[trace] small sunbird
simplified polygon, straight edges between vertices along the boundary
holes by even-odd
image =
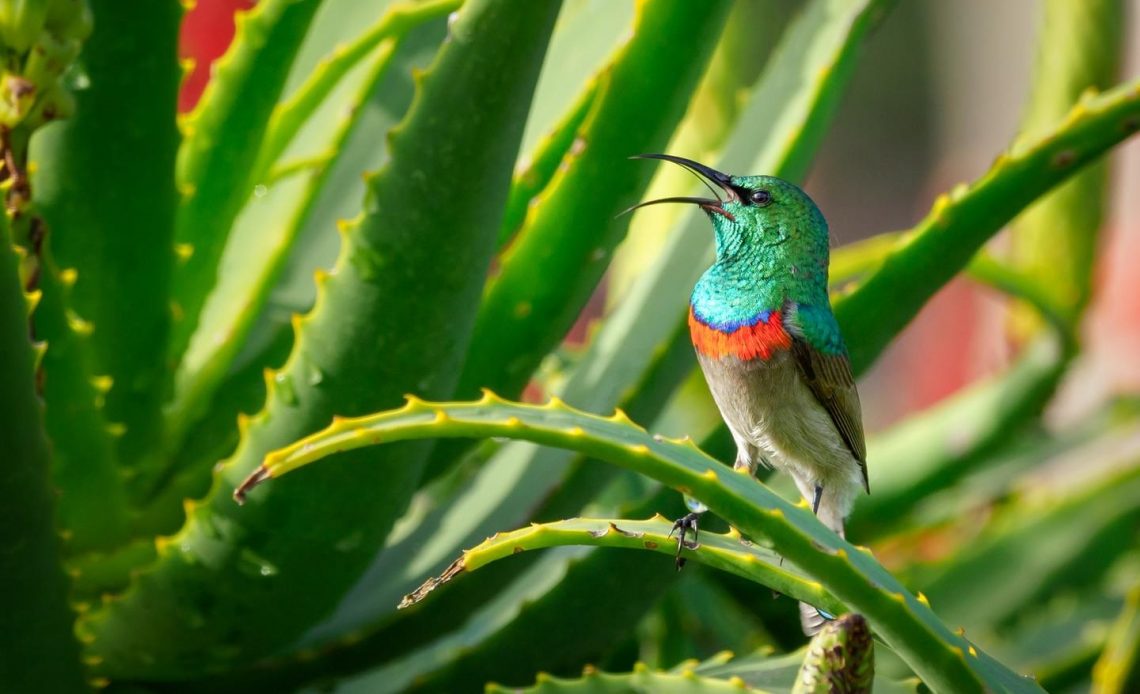
[[[829,238],[828,223],[812,199],[797,186],[774,176],[731,176],[691,160],[666,154],[648,154],[635,157],[668,161],[685,167],[704,180],[716,198],[672,197],[644,202],[629,209],[664,203],[697,204],[710,218],[715,236],[716,259],[696,283],[691,296],[688,321],[695,352],[713,398],[738,447],[734,468],[753,474],[761,463],[790,475],[820,520],[837,534],[844,535],[844,522],[860,490],[869,491],[860,401],[841,332],[831,308],[828,294]],[[828,617],[811,606],[800,603],[801,622],[806,633],[814,634]],[[677,521],[680,553],[687,530],[696,534],[700,509]]]

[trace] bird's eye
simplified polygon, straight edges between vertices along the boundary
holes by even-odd
[[[761,207],[769,205],[773,200],[769,191],[764,189],[759,189],[752,192],[749,197],[753,203]]]

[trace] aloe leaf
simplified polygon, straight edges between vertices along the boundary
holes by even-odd
[[[108,551],[97,551],[66,557],[65,569],[71,580],[71,596],[75,609],[80,612],[86,612],[105,595],[118,594],[128,587],[132,571],[153,561],[156,556],[155,542],[148,537],[129,541]]]
[[[97,374],[93,362],[93,325],[74,312],[77,273],[72,269],[61,271],[55,264],[51,238],[44,240],[40,250],[38,279],[41,296],[32,317],[35,333],[47,342],[41,365],[42,394],[45,401],[45,424],[53,446],[52,481],[61,490],[57,506],[57,522],[66,539],[65,548],[69,555],[109,550],[126,541],[130,535],[130,509],[126,487],[128,480],[118,465],[115,447],[117,437],[122,435],[122,424],[108,421],[105,415],[107,391],[112,385],[110,376]]]
[[[573,694],[578,691],[587,694],[624,694],[628,692],[659,692],[663,694],[733,694],[743,692],[757,694],[766,694],[769,690],[755,689],[736,678],[724,680],[697,675],[691,670],[676,672],[654,671],[639,662],[632,673],[614,674],[602,672],[592,667],[587,667],[580,678],[560,678],[540,673],[533,686],[523,688],[513,687],[508,688],[491,682],[485,688],[486,694],[506,694],[510,693],[529,694]]]
[[[506,246],[520,230],[532,205],[538,201],[538,196],[550,183],[561,165],[567,161],[580,137],[582,127],[594,108],[596,100],[601,89],[600,80],[592,80],[585,87],[581,95],[559,122],[540,140],[532,154],[524,160],[514,177],[499,235],[499,248]]]
[[[436,618],[387,624],[375,631],[355,630],[234,677],[222,678],[226,690],[241,690],[250,686],[296,686],[297,682],[323,686],[335,682],[339,691],[395,692],[414,691],[458,691],[485,680],[523,682],[532,677],[536,667],[564,671],[601,656],[612,646],[614,633],[628,633],[677,575],[666,557],[653,562],[633,553],[584,553],[581,548],[563,548],[488,567],[479,575],[502,578],[491,591],[467,591],[473,582],[463,582],[422,607],[437,613]],[[619,597],[615,602],[597,599],[599,594]],[[508,659],[495,656],[507,652],[516,656]],[[566,640],[565,633],[577,634],[573,640]],[[347,677],[371,667],[365,674]],[[217,688],[217,682],[208,682],[205,686]]]
[[[874,270],[891,251],[902,232],[884,232],[840,247],[832,251],[829,269],[829,282],[832,293]]]
[[[234,493],[240,499],[263,480],[277,477],[326,456],[366,446],[429,437],[452,436],[480,437],[503,436],[572,449],[649,476],[697,499],[742,532],[769,538],[775,551],[817,579],[833,595],[868,618],[879,635],[935,691],[1039,691],[1033,683],[1014,674],[945,627],[919,598],[912,596],[865,551],[852,546],[825,529],[806,507],[789,503],[755,480],[726,470],[723,465],[701,453],[691,441],[674,441],[651,436],[619,414],[607,419],[576,411],[556,401],[542,407],[510,403],[488,395],[475,403],[428,403],[411,399],[403,408],[361,418],[339,420],[323,431],[271,454]]]
[[[679,666],[692,660],[694,655],[708,652],[710,648],[719,648],[736,653],[750,653],[760,650],[772,652],[778,642],[771,632],[774,625],[758,618],[718,581],[725,573],[689,570],[681,572],[681,577],[658,604],[655,613],[651,613],[642,621],[635,635],[641,656],[661,667]],[[756,603],[764,596],[749,579],[733,576],[749,587],[748,603]],[[793,601],[784,599],[779,593],[771,593],[771,604],[776,603],[794,610]],[[602,663],[613,667],[616,648],[615,653]],[[673,490],[663,490],[672,495]]]
[[[571,545],[643,549],[674,557],[677,547],[677,540],[672,521],[659,515],[644,521],[582,518],[546,523],[537,523],[516,531],[498,533],[465,552],[438,577],[430,579],[402,600],[400,608],[409,607],[423,599],[433,590],[462,574],[472,572],[492,562],[529,550]],[[685,549],[684,557],[720,570],[727,571],[765,585],[797,599],[811,602],[830,612],[843,611],[843,605],[815,582],[792,566],[781,566],[780,558],[773,551],[742,538],[739,532],[731,530],[725,534],[705,532],[700,534],[698,546]]]
[[[995,453],[992,461],[952,487],[924,499],[915,516],[925,526],[951,526],[982,509],[990,509],[1008,503],[1011,490],[1024,488],[1026,484],[1042,480],[1040,471],[1049,469],[1053,461],[1087,460],[1088,464],[1072,470],[1081,470],[1081,479],[1093,481],[1105,472],[1103,463],[1119,464],[1130,461],[1116,454],[1104,455],[1103,451],[1136,451],[1129,437],[1137,423],[1136,404],[1130,400],[1120,400],[1100,409],[1074,426],[1046,434],[1039,428],[1030,428],[1011,442],[1007,449]],[[1073,478],[1074,488],[1080,487],[1077,478]]]
[[[289,155],[319,161],[307,175],[283,179],[258,190],[238,217],[222,258],[219,282],[203,310],[198,328],[175,375],[175,393],[166,413],[169,426],[167,448],[181,453],[180,440],[205,409],[229,364],[240,356],[243,345],[270,342],[288,325],[289,313],[311,309],[314,292],[313,271],[333,264],[339,237],[331,232],[344,219],[359,215],[365,188],[363,174],[387,161],[384,135],[404,115],[412,99],[411,71],[427,66],[443,38],[444,22],[437,18],[386,41],[362,64],[356,66],[308,120],[289,146]],[[336,41],[327,35],[344,29],[339,20],[357,20],[355,8],[325,0],[305,44],[316,43],[336,55]],[[182,454],[168,474],[180,474],[185,464],[212,465],[215,459],[194,460]],[[303,56],[298,59],[297,69],[309,68]],[[263,362],[263,366],[277,366],[279,362]],[[439,13],[418,17],[425,20]],[[377,81],[370,90],[368,82]]]
[[[1107,163],[1098,161],[1028,208],[1016,221],[1011,238],[1010,256],[1017,267],[1047,281],[1042,289],[1069,322],[1076,323],[1087,304],[1092,291],[1092,272],[1107,196]],[[1022,136],[1031,137],[1047,133],[1057,121],[1063,118],[1086,91],[1109,88],[1116,79],[1122,55],[1121,44],[1124,8],[1121,0],[1097,0],[1079,3],[1051,0],[1043,5],[1044,20],[1039,30],[1032,94],[1021,129]],[[1016,307],[1012,326],[1017,337],[1024,340],[1040,328],[1041,318],[1025,307]]]
[[[513,556],[511,562],[486,565],[472,579],[465,580],[407,611],[415,613],[433,611],[442,618],[436,632],[445,634],[407,654],[391,658],[392,642],[418,637],[415,628],[424,626],[416,617],[394,621],[360,641],[339,647],[338,659],[357,651],[359,657],[382,652],[385,665],[350,682],[368,691],[402,690],[403,683],[414,681],[413,690],[452,691],[464,688],[466,683],[489,680],[514,683],[526,682],[536,668],[564,674],[586,662],[594,662],[636,623],[680,574],[672,570],[672,547],[676,547],[663,527],[657,535],[660,557],[649,561],[635,553],[593,552],[571,559],[559,581],[516,609],[510,602],[495,610],[493,619],[482,609],[470,615],[464,604],[474,600],[481,606],[501,592],[518,594],[496,569],[510,564],[524,569],[507,575],[522,584],[530,582],[528,567],[543,554],[515,551],[531,545],[514,543],[502,556]],[[583,534],[574,522],[550,524],[542,529],[556,528],[559,536],[550,541],[556,545],[578,536],[589,543],[606,544],[594,537],[611,529],[605,522],[583,521],[595,527]],[[631,511],[637,515],[678,502],[672,490],[660,490]],[[514,657],[505,661],[495,655],[510,652]],[[538,537],[538,547],[547,544],[548,537]],[[563,637],[564,633],[577,634],[570,642]],[[729,535],[731,548],[740,538]],[[525,531],[510,536],[525,535],[529,541],[532,535]],[[574,528],[570,534],[562,533],[568,525]],[[507,617],[500,612],[505,608],[511,611]],[[484,625],[492,620],[494,629]],[[548,628],[556,622],[558,630]]]
[[[1136,585],[1129,593],[1124,608],[1110,631],[1104,651],[1094,667],[1092,691],[1098,694],[1122,694],[1140,688],[1140,585]]]
[[[350,42],[338,45],[331,55],[325,57],[287,100],[276,107],[266,130],[252,180],[261,181],[304,125],[327,99],[346,74],[377,50],[383,42],[400,37],[411,28],[421,23],[444,16],[458,9],[463,0],[429,0],[417,3],[400,3],[388,8],[375,23]]]
[[[256,659],[285,646],[329,610],[365,568],[413,492],[427,448],[415,445],[389,450],[396,467],[345,465],[298,486],[285,485],[239,509],[221,490],[254,467],[266,451],[317,428],[337,411],[350,414],[395,401],[409,388],[444,394],[452,389],[482,282],[493,248],[521,128],[558,3],[474,0],[461,11],[432,68],[418,78],[418,95],[403,124],[391,134],[389,165],[369,178],[365,214],[346,230],[340,262],[320,283],[320,296],[312,313],[296,320],[296,340],[288,363],[271,380],[265,409],[251,421],[238,450],[216,477],[213,492],[189,511],[187,523],[175,537],[160,544],[158,563],[141,572],[127,593],[85,616],[80,628],[93,639],[88,651],[104,660],[100,670],[112,676],[165,679],[194,677]],[[450,191],[449,205],[408,205],[408,200],[435,201],[439,190]],[[362,473],[377,494],[357,496]],[[460,119],[439,117],[458,109],[473,116]]]
[[[179,360],[199,322],[199,314],[217,280],[217,268],[236,216],[253,191],[255,166],[269,120],[284,87],[288,71],[321,0],[265,0],[246,13],[236,15],[236,34],[227,54],[215,63],[213,76],[196,109],[181,125],[186,137],[178,154],[177,179],[182,198],[177,214],[175,240],[184,249],[182,262],[175,268],[172,288],[176,319],[172,335],[170,355]]]
[[[1003,662],[1016,663],[1022,671],[1029,673],[1048,691],[1064,691],[1080,684],[1087,686],[1092,676],[1094,665],[1106,647],[1106,637],[1115,619],[1120,616],[1125,600],[1108,586],[1097,584],[1083,591],[1068,591],[1027,612],[1012,629],[1003,630],[999,638]]]
[[[376,668],[355,679],[376,691],[401,691],[413,681],[431,690],[463,689],[464,683],[482,679],[526,681],[538,667],[564,673],[599,658],[651,608],[677,577],[666,560],[648,561],[627,553],[533,553],[489,568],[414,609],[390,615],[400,597],[420,583],[427,568],[446,565],[458,535],[470,544],[477,541],[467,523],[473,515],[485,525],[486,506],[501,506],[490,491],[516,483],[501,475],[485,477],[481,474],[463,486],[465,493],[450,496],[444,513],[409,514],[417,524],[388,547],[369,571],[382,580],[364,581],[344,600],[339,613],[308,635],[297,656],[267,665],[277,682],[319,682],[371,668]],[[668,499],[659,493],[638,506],[633,513],[646,513],[678,501],[672,493]],[[324,655],[317,663],[300,656],[312,647]],[[571,643],[560,636],[565,631],[579,634]],[[494,654],[512,652],[518,657],[505,660]],[[615,600],[598,601],[599,591]],[[560,630],[546,628],[556,620]],[[509,496],[503,504],[516,503]]]
[[[504,652],[487,647],[517,620],[539,617],[549,624],[556,620],[561,628],[547,630],[544,653],[535,650],[533,637],[518,641],[527,655],[565,660],[558,651],[568,647],[571,660],[580,643],[568,643],[558,635],[570,616],[563,610],[534,609],[539,604],[565,604],[565,599],[551,600],[550,596],[561,585],[578,585],[577,579],[588,580],[605,589],[620,591],[624,574],[577,570],[584,553],[580,548],[567,548],[519,558],[523,568],[519,572],[511,561],[488,567],[479,576],[500,577],[493,591],[467,590],[475,581],[458,583],[454,589],[440,595],[440,600],[422,606],[435,614],[397,624],[381,624],[378,629],[353,629],[278,658],[268,660],[240,673],[228,673],[214,680],[194,681],[193,687],[215,691],[247,691],[253,687],[286,689],[302,683],[317,686],[336,684],[339,691],[351,691],[353,686],[373,694],[403,691],[463,659],[480,656],[484,666],[521,669],[525,678],[534,674],[527,660],[490,658],[489,653]],[[586,618],[606,617],[597,613],[608,604],[595,600],[594,610],[587,610]],[[655,572],[668,574],[668,563],[654,564]],[[617,618],[624,618],[628,612],[625,606],[613,611]],[[585,632],[583,642],[592,643],[597,639]],[[463,679],[453,688],[464,689]],[[654,599],[656,590],[644,591]],[[627,626],[636,621],[636,616],[626,621]],[[558,648],[550,647],[553,640],[558,640]],[[445,675],[454,679],[454,669]]]
[[[232,259],[229,254],[223,257],[223,270],[228,270],[231,276],[220,281],[218,286],[226,291],[218,301],[210,301],[204,311],[198,333],[191,342],[175,376],[175,394],[167,410],[168,423],[168,449],[180,450],[184,432],[202,413],[242,347],[285,265],[299,234],[313,212],[319,194],[329,178],[329,172],[338,162],[357,119],[349,115],[337,125],[327,152],[320,165],[299,183],[299,191],[294,185],[282,186],[261,210],[277,212],[272,208],[293,202],[291,216],[282,223],[268,226],[269,231],[258,236],[258,253],[242,253],[240,268],[224,261]],[[359,112],[389,67],[396,46],[392,42],[379,49],[347,110],[350,115]],[[282,192],[287,193],[287,201],[282,200]],[[258,258],[251,262],[249,256]]]
[[[929,215],[898,242],[895,248],[863,282],[834,302],[834,310],[847,340],[853,371],[860,373],[874,361],[892,338],[912,319],[929,298],[969,261],[978,249],[1029,203],[1140,129],[1140,83],[1132,83],[1080,101],[1054,129],[1029,143],[1018,143],[997,159],[988,173],[970,186],[961,186],[937,199]]]
[[[1064,374],[1067,362],[1057,340],[1042,335],[1038,341],[1026,347],[1013,366],[1003,373],[973,385],[924,412],[911,417],[868,442],[868,458],[875,463],[869,467],[874,493],[858,502],[849,521],[849,531],[853,537],[866,537],[898,524],[899,516],[912,510],[916,503],[934,492],[952,485],[992,459],[993,454],[1011,442],[1011,434],[1038,416]]]
[[[537,669],[566,673],[574,671],[585,662],[595,662],[611,650],[615,641],[632,633],[640,618],[656,604],[677,575],[667,557],[647,557],[634,553],[589,552],[579,556],[580,548],[566,548],[571,557],[558,581],[530,601],[521,603],[517,612],[479,640],[460,645],[448,635],[407,659],[411,664],[428,665],[412,688],[427,691],[457,691],[470,682],[495,680],[514,684],[528,681]],[[404,670],[408,663],[402,659],[359,678],[359,683],[367,688],[373,683],[390,681],[389,672]],[[478,611],[469,618],[474,622],[486,618]],[[503,652],[518,656],[503,662]],[[576,635],[570,644],[565,637],[567,633]]]
[[[0,381],[5,384],[5,396],[0,403],[0,435],[6,447],[0,511],[0,572],[4,577],[4,590],[0,592],[0,628],[8,635],[0,663],[0,678],[14,691],[80,691],[86,688],[78,650],[72,631],[74,617],[67,603],[68,588],[59,553],[60,545],[54,520],[54,499],[50,478],[51,459],[40,404],[36,395],[34,369],[34,348],[28,337],[28,303],[18,277],[16,256],[10,244],[6,216],[0,216]]]
[[[638,10],[635,3],[615,3],[608,0],[572,0],[563,6],[550,42],[547,58],[537,85],[520,147],[520,162],[533,159],[545,135],[556,129],[580,100],[583,89],[587,89],[595,76],[611,62],[615,54],[632,38]]]
[[[585,88],[537,149],[515,183],[499,237],[512,240],[501,255],[502,266],[488,284],[457,393],[473,395],[482,387],[517,395],[538,364],[565,334],[596,284],[628,221],[612,217],[633,190],[638,194],[649,182],[648,175],[636,168],[614,169],[611,162],[665,145],[691,95],[728,7],[718,0],[712,12],[695,6],[676,12],[664,0],[655,0],[638,6],[631,37],[588,81]],[[568,18],[562,18],[555,43],[585,40],[597,47],[596,13],[603,13],[611,24],[619,20],[612,15],[620,3],[581,3]],[[434,451],[425,476],[430,480],[461,458],[469,443],[445,440]],[[681,51],[665,50],[681,67],[656,60],[670,41],[692,48]],[[646,98],[656,103],[667,95],[666,103],[647,122],[641,106]],[[590,51],[575,50],[570,65],[578,68]],[[552,104],[539,93],[534,111],[548,111]],[[543,121],[543,114],[532,113],[527,129]],[[568,69],[556,62],[553,51],[551,62],[560,73]],[[692,32],[708,34],[700,41]]]
[[[619,164],[625,157],[662,148],[679,121],[721,29],[730,4],[722,2],[678,5],[669,1],[652,0],[639,6],[633,37],[600,76],[599,94],[566,168],[545,190],[529,222],[503,255],[498,272],[490,280],[481,305],[468,356],[457,392],[469,395],[484,386],[518,393],[542,358],[563,338],[604,271],[610,254],[624,232],[628,219],[613,217],[623,204],[632,204],[648,184],[647,167]],[[646,111],[644,103],[654,103],[654,109]]]
[[[1140,515],[1140,465],[1133,464],[1115,473],[1078,487],[1076,492],[1053,491],[1050,503],[1009,503],[988,526],[987,530],[940,564],[915,569],[911,581],[922,587],[944,618],[971,630],[1000,628],[1034,601],[1057,590],[1060,585],[1073,586],[1088,582],[1107,570],[1107,563],[1134,540],[1134,531]],[[1025,551],[1038,545],[1041,538],[1048,538],[1048,547]],[[1074,486],[1073,480],[1063,484],[1066,490]],[[967,597],[964,585],[974,586]],[[1020,557],[1017,562],[1009,562],[1011,555]]]
[[[123,432],[114,449],[122,464],[135,471],[147,463],[161,434],[161,403],[166,394],[167,365],[165,351],[170,329],[169,291],[173,261],[174,221],[177,197],[173,171],[178,142],[175,120],[177,93],[181,76],[176,53],[178,31],[183,9],[178,2],[123,3],[116,0],[90,0],[96,26],[81,55],[82,81],[92,88],[76,90],[76,115],[37,133],[32,142],[34,202],[47,223],[58,268],[76,271],[68,307],[91,325],[92,374],[111,386],[105,396],[105,418]],[[124,108],[125,98],[146,107]]]
[[[266,368],[277,369],[285,363],[292,348],[294,336],[290,326],[285,325],[259,345],[245,345],[248,352],[217,387],[203,417],[196,421],[185,436],[183,445],[171,454],[168,471],[158,490],[139,511],[133,525],[138,536],[151,538],[175,533],[185,521],[185,500],[202,498],[210,488],[214,464],[233,455],[243,431],[248,428],[250,415],[257,412],[265,401],[268,385],[264,376]]]
[[[389,69],[361,109],[352,115],[354,122],[347,141],[328,170],[313,208],[294,242],[288,261],[249,337],[253,341],[276,332],[278,324],[287,321],[288,313],[309,310],[315,301],[314,270],[331,266],[336,260],[340,239],[333,233],[343,222],[360,216],[367,187],[364,176],[388,162],[389,154],[385,134],[403,118],[411,104],[415,90],[412,75],[428,68],[446,35],[446,20],[428,21],[408,31],[396,44]],[[368,66],[363,64],[343,79],[342,83],[302,128],[284,155],[288,158],[327,154],[340,122],[367,75]],[[251,205],[240,219],[237,231],[243,238],[227,247],[227,261],[239,260],[259,247],[266,225],[289,224],[303,182],[288,179],[270,188],[256,216]],[[353,16],[364,4],[341,8],[345,16]],[[342,25],[331,17],[328,32]]]
[[[548,692],[605,692],[656,691],[700,692],[704,691],[769,692],[773,694],[790,694],[805,654],[804,649],[793,653],[778,655],[763,652],[738,658],[728,651],[701,663],[690,661],[666,671],[652,670],[642,663],[636,664],[630,673],[604,673],[591,666],[586,666],[580,679],[561,678],[540,674],[532,687],[507,689],[495,684],[487,685],[487,692],[524,692],[530,694],[544,694]],[[878,694],[913,694],[919,691],[917,680],[912,683],[898,683],[876,677],[873,690]]]
[[[875,493],[859,503],[848,523],[848,531],[858,538],[886,528],[888,517],[897,530],[897,518],[913,509],[915,503],[971,474],[1015,440],[1011,434],[1035,421],[1056,389],[1078,347],[1073,325],[1044,289],[1044,281],[981,253],[974,257],[966,271],[971,278],[1022,300],[1051,328],[1052,335],[1042,335],[1024,347],[1016,362],[1006,372],[979,382],[869,440],[870,457],[875,461],[871,474],[875,482]],[[854,276],[881,257],[898,236],[886,233],[859,244],[844,256],[844,280]]]

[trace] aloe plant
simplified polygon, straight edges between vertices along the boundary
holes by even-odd
[[[868,439],[872,491],[851,518],[852,545],[822,527],[779,478],[759,483],[722,466],[724,434],[708,401],[693,396],[694,362],[684,327],[685,296],[712,246],[702,218],[678,209],[614,216],[647,195],[696,183],[626,159],[641,152],[674,151],[724,168],[804,180],[871,37],[896,7],[892,0],[811,0],[794,12],[783,3],[574,0],[264,0],[238,16],[236,35],[194,111],[178,114],[180,3],[107,0],[0,0],[0,132],[6,212],[0,225],[0,368],[4,390],[0,623],[13,645],[0,650],[0,688],[16,691],[286,691],[325,686],[341,691],[740,691],[986,691],[1029,691],[1087,683],[1102,691],[1126,691],[1136,678],[1137,457],[1131,442],[1140,409],[1127,398],[1063,429],[1046,430],[1042,413],[1082,349],[1079,323],[1095,297],[1091,280],[1107,179],[1102,156],[1140,129],[1140,84],[1118,83],[1120,2],[1046,2],[1039,63],[1021,134],[976,182],[947,191],[916,224],[834,251],[834,306],[861,374],[948,280],[962,273],[1008,297],[1017,359],[1004,371]],[[730,526],[704,528],[683,572],[673,570],[678,490],[704,502]],[[798,599],[839,618],[809,647],[789,618]],[[592,295],[610,289],[584,343],[563,343]],[[1013,221],[1009,254],[986,243]],[[689,438],[654,436],[679,424]],[[1100,462],[1074,472],[1068,458]]]

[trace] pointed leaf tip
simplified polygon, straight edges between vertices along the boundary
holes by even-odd
[[[397,609],[404,609],[421,601],[431,592],[441,585],[448,582],[456,576],[466,570],[465,558],[466,551],[463,556],[453,562],[440,576],[429,579],[411,593],[405,595],[397,606]]]
[[[269,470],[262,465],[255,470],[237,487],[233,493],[233,497],[236,503],[240,505],[244,505],[248,493],[254,488],[271,477]]]

